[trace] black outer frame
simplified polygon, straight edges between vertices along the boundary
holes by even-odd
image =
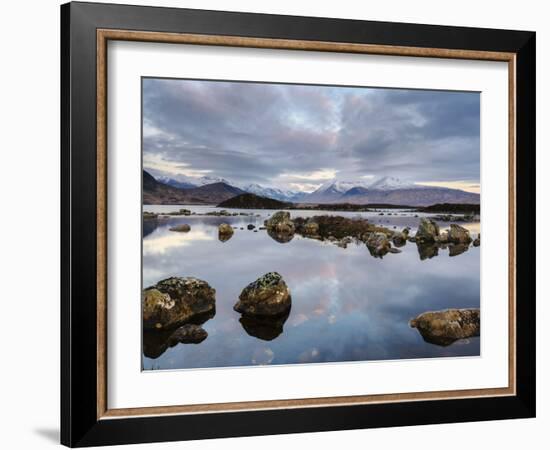
[[[531,32],[289,16],[73,2],[61,6],[61,335],[61,443],[70,447],[321,431],[534,417],[536,408],[535,385],[535,251],[530,239],[535,233],[535,33]],[[516,53],[516,183],[517,295],[516,368],[517,396],[493,397],[272,410],[107,419],[97,420],[97,298],[96,275],[97,266],[96,189],[96,32],[98,28],[322,41],[504,52]]]

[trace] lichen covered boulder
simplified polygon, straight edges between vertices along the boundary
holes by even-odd
[[[439,228],[436,222],[430,219],[426,218],[421,218],[417,232],[415,236],[416,242],[435,242],[440,233]]]
[[[278,211],[272,215],[269,219],[265,220],[264,224],[268,230],[271,230],[277,233],[294,233],[295,229],[294,224],[290,218],[290,213],[286,211]]]
[[[418,329],[424,340],[427,342],[443,346],[447,346],[458,340],[480,335],[480,309],[449,309],[444,311],[426,312],[411,320],[410,326]]]
[[[472,240],[470,236],[469,231],[465,228],[459,225],[455,224],[451,224],[449,232],[449,241],[456,244],[469,244]]]
[[[190,225],[186,224],[180,224],[173,227],[169,228],[170,231],[179,232],[189,232],[191,228]]]
[[[275,316],[285,314],[289,309],[291,305],[291,298],[289,289],[281,275],[276,272],[269,272],[259,278],[244,288],[239,297],[239,301],[234,306],[234,310],[243,314],[255,316]]]
[[[171,329],[188,322],[202,315],[212,313],[215,309],[215,290],[205,281],[192,277],[172,277],[161,281],[143,291],[142,298],[143,329]]]

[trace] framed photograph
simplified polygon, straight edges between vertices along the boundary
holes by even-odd
[[[62,444],[85,446],[533,417],[535,413],[535,155],[535,33],[531,32],[70,2],[61,7],[62,100],[62,318]]]

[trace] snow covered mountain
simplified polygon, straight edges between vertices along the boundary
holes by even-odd
[[[233,185],[232,183],[223,178],[219,177],[208,176],[198,177],[181,177],[177,180],[166,176],[159,176],[155,179],[162,183],[181,189],[186,189],[203,186],[215,183],[224,183],[228,185]]]
[[[382,203],[417,206],[426,206],[438,203],[480,203],[480,198],[479,194],[448,188],[423,186],[405,182],[394,177],[386,176],[370,182],[361,181],[353,182],[331,181],[320,186],[316,191],[303,197],[300,202],[309,203],[342,203],[369,204]]]
[[[258,184],[250,184],[241,187],[241,189],[247,192],[260,196],[282,201],[291,202],[295,202],[299,200],[304,197],[305,193],[289,190],[282,190],[277,188],[265,187]]]
[[[189,194],[195,189],[210,186],[217,192],[220,185],[227,186],[225,196],[232,192],[245,192],[284,202],[319,204],[341,203],[368,204],[383,203],[400,205],[421,206],[427,206],[437,203],[470,203],[477,204],[481,201],[479,194],[467,192],[461,190],[439,187],[422,186],[400,180],[394,177],[386,176],[373,180],[348,181],[332,180],[325,183],[313,192],[309,193],[264,186],[256,183],[244,185],[231,182],[219,177],[209,176],[198,178],[187,177],[177,180],[167,177],[157,177],[158,182],[185,191]],[[212,194],[211,198],[217,198]]]
[[[389,176],[385,176],[376,180],[368,186],[368,189],[373,190],[379,190],[386,191],[400,189],[408,189],[421,188],[421,186],[415,185],[412,183],[405,182],[397,178]]]

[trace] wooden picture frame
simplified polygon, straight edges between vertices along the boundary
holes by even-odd
[[[86,3],[76,2],[61,6],[61,72],[62,212],[61,249],[62,271],[61,360],[62,386],[61,442],[69,446],[84,446],[334,430],[360,428],[535,417],[535,253],[533,245],[527,242],[535,232],[535,33],[529,32],[375,22]],[[198,406],[182,405],[128,409],[110,409],[107,404],[106,322],[107,224],[106,218],[107,120],[106,114],[107,76],[107,44],[109,40],[156,42],[332,52],[506,61],[509,68],[509,297],[509,384],[507,388],[284,400],[257,402],[219,403]]]

